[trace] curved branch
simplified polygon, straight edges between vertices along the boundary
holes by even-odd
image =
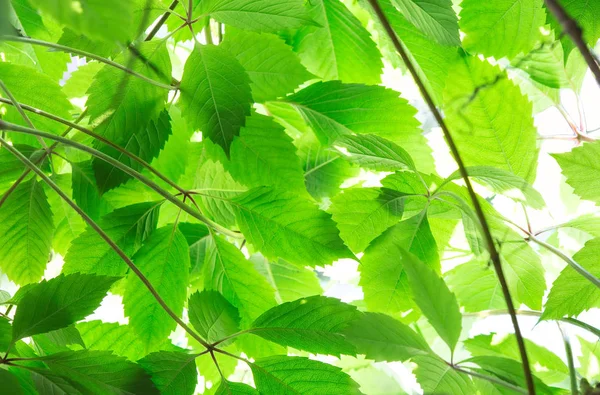
[[[103,57],[101,57],[92,53],[65,46],[49,42],[26,37],[1,35],[0,38],[0,42],[5,41],[20,42],[35,45],[43,46],[86,57],[114,67],[151,84],[158,87],[169,90],[176,90],[177,87],[159,82],[134,71],[120,64]]]
[[[502,289],[503,295],[509,310],[517,341],[522,362],[524,374],[529,394],[535,394],[535,387],[523,337],[521,333],[514,306],[502,267],[500,257],[484,213],[472,185],[464,163],[448,127],[445,122],[406,51],[381,8],[377,0],[369,0],[378,20],[383,26],[387,34],[404,63],[411,74],[423,97],[434,116],[438,124],[442,130],[452,154],[459,168],[460,173],[464,181],[483,231],[483,235],[487,246],[488,251]]]
[[[184,203],[158,185],[154,182],[138,172],[115,159],[95,149],[59,136],[29,128],[24,127],[0,120],[0,130],[4,130],[44,137],[64,144],[88,153],[108,163],[122,171],[137,179],[152,189],[164,198],[195,218],[221,233],[234,238],[243,238],[241,234],[230,230],[211,220]]]
[[[84,127],[80,126],[76,122],[72,122],[42,110],[20,103],[19,104],[22,108],[28,111],[33,112],[39,115],[68,126],[70,129],[74,129],[92,137],[97,140],[107,145],[135,161],[175,189],[184,194],[188,193],[185,190],[165,176],[147,162],[123,148],[109,140]],[[0,98],[0,103],[10,104],[14,104],[6,99]]]
[[[116,244],[89,216],[52,181],[49,177],[27,158],[16,149],[8,144],[4,139],[0,138],[0,143],[9,151],[37,175],[63,199],[66,203],[70,205],[85,222],[98,233],[98,234],[119,256],[144,284],[163,309],[188,333],[201,344],[206,348],[210,348],[209,344],[205,341],[183,322],[179,317],[166,303],[157,291],[146,277],[133,262]]]

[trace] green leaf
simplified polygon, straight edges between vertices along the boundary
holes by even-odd
[[[508,171],[528,181],[534,180],[537,163],[536,130],[533,122],[531,104],[515,85],[503,75],[499,68],[477,58],[465,56],[456,63],[448,78],[449,83],[444,94],[444,101],[448,126],[453,132],[454,139],[467,166],[492,166]]]
[[[100,192],[97,186],[96,176],[93,170],[92,161],[87,160],[80,162],[70,162],[72,171],[71,175],[72,189],[72,193],[73,199],[82,210],[94,220],[96,220],[109,211],[111,206],[100,196]]]
[[[8,351],[9,345],[11,344],[12,334],[12,327],[8,319],[4,317],[0,317],[0,352],[4,352]]]
[[[98,62],[90,62],[81,66],[71,74],[71,77],[66,82],[62,89],[65,94],[68,98],[77,98],[86,96],[86,93],[89,88],[94,77],[104,65]]]
[[[589,309],[595,307],[600,307],[600,289],[588,280],[575,271],[572,267],[566,266],[563,270],[553,284],[546,303],[542,317],[544,319],[557,319],[566,316],[576,316]],[[598,254],[600,254],[600,239],[596,238],[587,242],[584,247],[573,256],[574,260],[593,275],[600,278],[600,265],[598,261]]]
[[[270,341],[286,346],[315,353],[335,355],[339,356],[341,354],[356,355],[355,347],[345,339],[340,333],[353,321],[359,316],[355,306],[346,304],[336,299],[319,296],[313,296],[282,304],[269,310],[260,316],[252,325],[251,332]]]
[[[99,225],[110,238],[114,242],[129,256],[136,252],[156,228],[160,208],[163,202],[150,202],[136,204],[118,209],[105,216],[99,221]],[[127,271],[128,267],[122,259],[99,235],[94,229],[88,227],[81,235],[74,240],[65,257],[65,264],[63,268],[63,273],[92,273],[106,275],[123,276]]]
[[[115,354],[126,358],[132,361],[136,361],[147,354],[143,340],[139,338],[129,325],[120,325],[117,323],[107,323],[97,320],[78,323],[76,326],[88,350],[112,351]],[[161,349],[165,348],[172,343],[167,339],[159,345]]]
[[[21,183],[5,201],[0,212],[0,269],[14,282],[21,285],[39,281],[43,274],[51,252],[53,230],[54,232],[52,213],[41,183],[33,179]]]
[[[404,361],[417,355],[429,353],[430,349],[425,340],[409,327],[394,319],[384,314],[367,312],[361,313],[359,318],[355,320],[347,327],[342,331],[348,341],[355,345],[358,354],[364,354],[366,358],[378,361]]]
[[[253,267],[251,262],[247,261],[240,250],[219,236],[213,236],[208,243],[204,266],[204,281],[205,289],[218,291],[234,306],[238,308],[242,321],[243,328],[262,313],[275,305],[273,290],[267,282]]]
[[[488,310],[505,309],[506,305],[498,280],[493,268],[484,262],[472,261],[459,265],[443,275],[448,285],[457,298],[461,306],[464,307],[466,312],[476,312]]]
[[[215,395],[258,395],[258,391],[252,387],[245,384],[223,380],[215,392]]]
[[[332,199],[330,210],[333,219],[338,225],[341,237],[353,252],[364,251],[369,244],[383,232],[400,221],[404,210],[404,202],[406,195],[400,192],[384,188],[352,188],[344,191]]]
[[[246,119],[246,126],[241,129],[239,136],[235,138],[231,146],[231,156],[230,171],[233,177],[238,181],[249,187],[268,186],[276,186],[288,188],[300,191],[304,191],[304,174],[292,140],[279,125],[269,118],[255,113]]]
[[[585,41],[590,47],[594,47],[600,36],[600,26],[597,17],[600,13],[600,6],[595,2],[582,2],[574,0],[561,0],[560,4],[568,15],[577,22],[578,26],[582,29],[582,34]],[[562,32],[563,29],[554,17],[554,15],[549,13],[548,18],[552,27],[558,32]],[[567,54],[576,46],[571,40],[566,37],[561,41],[566,44]]]
[[[290,192],[263,187],[253,189],[242,195],[235,197],[233,201],[237,221],[248,242],[267,257],[273,259],[280,257],[293,263],[312,266],[329,264],[333,261],[342,258],[352,258],[353,254],[345,247],[333,222],[330,215],[320,210],[312,203]]]
[[[264,276],[275,291],[275,298],[278,303],[290,302],[298,299],[320,294],[323,292],[316,273],[314,270],[290,263],[280,259],[273,261],[269,261],[260,254],[256,254],[250,257],[250,258],[258,272]]]
[[[190,267],[188,246],[184,236],[174,226],[166,226],[155,231],[146,241],[140,250],[133,256],[132,260],[157,291],[168,306],[177,314],[181,313],[185,303]],[[129,317],[129,325],[143,342],[147,351],[153,351],[160,342],[165,339],[176,326],[175,321],[168,315],[150,292],[134,273],[130,273],[127,277],[123,299],[125,315]]]
[[[180,86],[182,113],[192,127],[201,130],[204,136],[222,147],[228,156],[233,137],[239,135],[240,128],[244,125],[246,116],[250,114],[250,104],[252,100],[249,79],[243,68],[235,57],[223,48],[211,45],[204,46],[196,45],[186,64]]]
[[[111,286],[119,278],[84,274],[73,274],[68,276],[63,275],[47,281],[43,281],[34,287],[19,301],[13,324],[13,341],[36,334],[43,333],[66,327],[90,314],[97,308]]]
[[[543,43],[526,55],[515,58],[512,63],[517,67],[525,71],[533,81],[548,87],[556,89],[569,86],[570,80],[565,69],[565,60],[563,48],[560,41],[554,41],[554,36],[552,35],[543,39]]]
[[[37,393],[44,395],[56,394],[60,395],[75,394],[81,394],[81,392],[75,388],[67,381],[65,379],[46,368],[27,366],[25,367],[20,367],[13,370],[13,373],[18,373],[31,380],[31,384],[36,388],[31,391],[38,391],[34,393]],[[25,390],[23,383],[21,387]]]
[[[412,24],[428,36],[443,45],[460,45],[460,41],[458,29],[458,19],[453,9],[451,0],[393,0],[394,4]]]
[[[123,72],[109,65],[105,65],[95,76],[92,84],[88,90],[89,95],[86,105],[91,122],[96,121],[102,122],[96,127],[95,132],[116,144],[149,161],[157,155],[170,133],[167,116],[164,112],[164,103],[167,98],[168,90],[150,84],[146,81]],[[171,64],[166,46],[158,42],[146,42],[136,47],[137,52],[127,52],[128,56],[121,55],[114,60],[125,64],[128,68],[156,81],[166,84],[171,84]],[[93,165],[101,195],[131,178],[100,159],[93,159]],[[94,147],[129,165],[133,162],[113,149],[96,140]],[[135,168],[140,168],[138,163]]]
[[[526,388],[522,365],[518,362],[514,360],[506,358],[490,356],[476,356],[465,361],[474,363],[480,366],[487,374],[491,374],[503,380],[522,388]],[[536,393],[543,394],[551,394],[554,392],[538,378],[533,376]]]
[[[150,121],[145,128],[134,130],[127,138],[120,141],[119,145],[130,153],[134,155],[148,163],[158,156],[172,133],[169,114],[166,110],[163,110],[157,118]],[[102,160],[94,160],[94,169],[99,190],[102,192],[112,189],[122,184],[131,178],[131,176]],[[101,150],[107,154],[136,171],[140,172],[146,168],[141,164],[122,153],[109,146],[105,146]]]
[[[501,193],[517,201],[528,203],[532,208],[540,209],[545,206],[544,200],[540,193],[533,188],[529,183],[522,178],[505,170],[489,166],[473,166],[467,168],[468,176],[486,185],[495,192]],[[456,180],[462,178],[459,171],[455,171],[446,180]]]
[[[413,358],[413,362],[417,364],[417,368],[415,369],[414,373],[425,394],[467,395],[477,393],[469,377],[456,371],[444,361],[437,356],[429,355],[420,355]]]
[[[231,335],[239,331],[240,319],[237,309],[232,305],[217,291],[206,291],[198,292],[191,295],[188,303],[188,311],[190,322],[199,334],[210,343],[212,343]]]
[[[71,326],[55,330],[47,333],[35,335],[32,338],[35,350],[41,355],[47,355],[63,351],[69,351],[69,346],[85,348],[85,344],[78,331],[72,324]]]
[[[116,0],[81,0],[75,5],[66,0],[29,0],[41,10],[46,12],[62,24],[66,25],[78,32],[85,34],[92,38],[109,41],[125,41],[129,38],[128,31],[131,22],[133,11],[132,2],[123,2]]]
[[[25,169],[25,166],[22,161],[6,149],[2,149],[0,152],[0,186],[16,180],[22,174]],[[14,147],[18,149],[23,154],[30,159],[34,159],[38,152],[37,148],[27,145],[15,144]]]
[[[596,216],[595,214],[586,214],[570,220],[562,225],[564,227],[568,227],[580,230],[589,234],[594,237],[600,237],[600,216]]]
[[[402,148],[391,141],[376,135],[345,135],[338,138],[333,145],[343,147],[349,155],[346,155],[345,159],[362,167],[379,171],[391,171],[402,170],[408,168],[416,171],[415,165],[409,154]]]
[[[417,259],[409,255],[403,259],[403,266],[406,271],[412,291],[414,301],[440,336],[448,345],[453,353],[462,329],[462,318],[456,297],[448,288],[445,282],[438,275],[435,271]]]
[[[2,384],[3,391],[10,394],[19,395],[24,394],[20,384],[16,376],[9,371],[4,369],[0,369],[0,381]]]
[[[481,53],[487,56],[492,56],[498,59],[505,57],[511,58],[520,53],[526,53],[533,49],[535,44],[541,37],[540,28],[545,24],[545,12],[543,6],[543,0],[510,0],[499,2],[483,2],[476,0],[466,0],[461,3],[460,22],[460,28],[466,35],[463,41],[464,48],[471,52]]]
[[[314,136],[307,135],[296,141],[298,149],[298,155],[303,166],[306,190],[316,199],[321,199],[337,195],[343,182],[348,179],[358,175],[360,169],[352,165],[339,154],[321,145]]]
[[[584,199],[600,204],[600,180],[594,176],[600,169],[600,142],[593,142],[591,143],[585,143],[581,146],[575,148],[570,152],[559,154],[552,154],[560,166],[563,174],[567,178],[566,182],[574,189],[574,193]]]
[[[296,54],[282,40],[275,36],[267,34],[259,34],[250,32],[228,29],[222,45],[229,53],[235,56],[247,73],[251,81],[250,85],[255,102],[262,102],[280,97],[291,92],[302,83],[313,77],[300,62]]]
[[[335,0],[316,0],[309,3],[309,14],[319,26],[307,26],[298,30],[293,40],[294,48],[309,71],[325,80],[339,80],[349,83],[358,82],[370,84],[379,84],[383,66],[379,52],[369,33],[343,3]]]
[[[199,8],[200,14],[210,14],[210,16],[218,21],[235,27],[262,32],[270,32],[274,33],[286,29],[293,29],[298,28],[306,24],[315,24],[308,15],[301,0],[208,0],[200,2]]]
[[[411,299],[411,292],[404,264],[409,259],[415,258],[405,252],[408,251],[415,255],[435,271],[439,272],[440,266],[436,243],[431,233],[425,211],[390,228],[372,242],[365,252],[359,268],[361,275],[360,284],[363,288],[365,302],[370,311],[387,313],[395,316],[415,306]]]
[[[149,355],[137,362],[152,378],[152,381],[161,394],[184,395],[193,395],[197,384],[197,374],[195,362],[196,356],[181,352],[173,352],[161,351]]]
[[[56,81],[32,68],[0,61],[0,79],[6,86],[19,103],[28,105],[60,117],[70,119],[69,111],[72,107]],[[43,131],[56,134],[62,133],[66,127],[60,124],[32,112],[25,112],[36,128]],[[2,104],[2,108],[6,108],[6,114],[2,116],[5,121],[29,127],[17,110],[12,106]],[[34,136],[12,133],[8,135],[14,143],[28,144],[34,146],[39,146],[38,140]],[[2,91],[0,96],[8,99],[7,95]]]
[[[138,393],[155,394],[159,393],[146,373],[141,367],[123,358],[112,355],[110,351],[96,351],[82,350],[55,354],[44,358],[43,360],[52,372],[60,376],[69,382],[80,391],[87,393],[134,394]]]
[[[55,228],[52,247],[54,251],[60,254],[64,257],[71,246],[71,242],[81,234],[85,229],[85,224],[83,220],[73,208],[52,189],[48,197],[48,199],[52,210]],[[66,173],[53,176],[53,180],[68,196],[72,195],[71,187],[72,183],[72,174]]]
[[[341,136],[353,132],[361,134],[376,134],[387,138],[401,145],[407,150],[416,154],[417,160],[422,157],[418,154],[427,155],[430,151],[425,146],[425,139],[421,134],[419,123],[415,118],[416,110],[412,107],[394,91],[380,86],[373,86],[358,84],[345,84],[339,81],[317,82],[284,99],[287,104],[298,112],[324,145],[331,145]]]
[[[274,356],[260,359],[250,365],[258,391],[261,393],[286,395],[290,394],[315,393],[326,395],[341,394],[359,394],[358,385],[345,373],[338,368],[321,362],[301,357]]]

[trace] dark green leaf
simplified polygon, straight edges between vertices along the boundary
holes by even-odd
[[[193,395],[197,384],[197,374],[195,362],[196,356],[181,352],[174,352],[160,351],[149,355],[137,362],[151,377],[154,384],[161,394],[184,395]]]
[[[190,321],[193,326],[204,339],[211,343],[215,342],[239,331],[240,319],[237,309],[233,306],[219,293],[215,291],[203,291],[192,294],[188,302],[188,312]]]

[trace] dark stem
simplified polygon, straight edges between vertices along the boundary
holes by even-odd
[[[574,363],[574,359],[571,345],[570,340],[567,334],[563,329],[559,323],[557,323],[560,332],[563,338],[568,365],[571,389],[571,393],[574,395],[579,395],[577,379],[577,374]]]
[[[171,14],[170,12],[165,12],[157,22],[156,24],[145,39],[145,41],[149,41],[153,39],[162,26],[167,20]],[[174,11],[178,3],[178,0],[174,0],[170,5],[168,9],[170,11]]]
[[[5,149],[9,150],[12,154],[20,160],[37,175],[63,199],[68,204],[74,209],[77,213],[91,228],[95,230],[98,234],[119,256],[136,275],[142,282],[165,311],[174,320],[190,335],[206,348],[211,346],[206,342],[182,321],[176,313],[168,306],[147,278],[138,268],[133,262],[99,226],[70,198],[40,169],[20,152],[6,143],[7,142],[0,137],[0,143],[6,144]]]
[[[548,9],[555,17],[562,27],[563,31],[568,35],[577,47],[593,74],[598,84],[600,85],[600,68],[593,54],[583,39],[583,31],[576,21],[576,20],[569,16],[563,7],[562,7],[557,0],[545,0]]]
[[[477,216],[481,225],[488,251],[502,289],[504,298],[507,305],[515,332],[523,367],[524,374],[529,394],[535,395],[535,386],[523,338],[516,315],[514,306],[502,267],[500,256],[497,250],[488,224],[485,215],[470,181],[467,171],[451,134],[441,114],[438,110],[432,98],[417,72],[413,64],[387,18],[383,12],[377,0],[368,0],[376,15],[413,78],[427,104],[443,132],[466,186]]]

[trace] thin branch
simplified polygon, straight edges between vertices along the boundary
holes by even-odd
[[[528,392],[521,388],[512,384],[495,377],[481,374],[473,371],[464,369],[456,365],[448,364],[450,367],[458,372],[490,382],[504,387],[512,390],[519,393],[523,394],[527,394]]]
[[[568,365],[571,389],[571,393],[574,395],[579,395],[577,379],[577,374],[574,363],[574,359],[571,345],[570,340],[566,332],[558,322],[557,324],[563,338]]]
[[[134,71],[120,64],[106,58],[96,55],[92,53],[69,47],[58,44],[21,36],[10,36],[2,35],[0,38],[0,42],[4,41],[21,42],[29,44],[42,46],[55,49],[66,52],[86,57],[86,58],[93,59],[121,70],[128,74],[143,80],[155,86],[169,90],[176,90],[177,87],[159,82]]]
[[[149,41],[152,40],[157,33],[167,20],[176,7],[178,3],[178,0],[174,0],[170,5],[168,9],[161,17],[145,39],[145,41]]]
[[[138,163],[172,187],[180,192],[185,194],[185,190],[165,176],[147,162],[118,145],[88,129],[77,124],[77,122],[72,122],[65,119],[44,111],[24,104],[20,104],[23,109],[33,112],[39,115],[63,124],[92,137],[97,140],[107,145]],[[8,104],[13,104],[4,99],[0,97],[0,102]]]
[[[164,198],[195,218],[206,224],[221,233],[234,238],[243,238],[242,234],[230,230],[211,220],[176,198],[176,197],[145,176],[108,155],[95,149],[63,137],[13,124],[0,120],[0,130],[4,130],[33,135],[37,135],[60,142],[61,143],[75,148],[88,153],[108,163],[122,171],[137,179],[152,189]]]
[[[509,310],[517,341],[522,362],[524,374],[529,394],[535,394],[535,387],[525,345],[516,316],[515,309],[501,264],[501,260],[488,224],[485,215],[470,181],[468,173],[448,127],[445,122],[407,53],[379,4],[377,0],[368,0],[372,7],[379,21],[383,26],[388,36],[411,74],[423,97],[434,116],[444,135],[464,181],[471,199],[477,216],[481,225],[488,251],[502,289],[504,298]]]
[[[600,330],[586,323],[581,321],[574,318],[565,317],[560,319],[556,320],[557,321],[565,322],[583,329],[588,331],[596,336],[600,338]],[[464,313],[463,316],[470,316],[475,317],[484,318],[488,316],[503,315],[509,314],[506,309],[501,309],[497,310],[488,310],[475,313]],[[526,316],[538,317],[538,318],[542,317],[543,313],[544,312],[532,310],[516,310],[517,315]]]
[[[528,241],[532,241],[548,250],[563,260],[576,271],[597,287],[600,288],[600,280],[574,260],[555,247],[537,238],[533,233],[522,227],[517,224],[509,219],[503,217],[502,219],[508,223],[514,226],[527,235],[526,240]]]
[[[16,149],[8,144],[4,139],[0,138],[0,143],[6,144],[5,149],[9,150],[12,154],[20,160],[37,175],[62,198],[65,202],[70,205],[84,221],[110,246],[136,275],[142,282],[165,311],[189,334],[196,340],[205,347],[209,349],[209,344],[205,341],[183,322],[179,317],[166,303],[147,278],[113,240],[70,198],[40,169],[26,157]]]
[[[555,17],[562,27],[563,31],[568,34],[581,53],[589,68],[595,77],[596,81],[600,86],[600,68],[594,56],[583,39],[583,32],[576,20],[569,16],[563,7],[559,3],[557,0],[545,0],[548,9]]]

